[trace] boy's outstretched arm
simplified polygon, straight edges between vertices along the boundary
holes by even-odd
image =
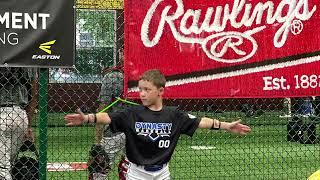
[[[249,126],[239,123],[242,121],[240,120],[239,120],[231,122],[223,122],[218,120],[205,117],[204,117],[202,118],[201,119],[198,128],[207,129],[221,129],[234,133],[242,135],[245,135],[251,131],[251,129]]]
[[[77,111],[77,114],[69,114],[64,117],[65,120],[67,124],[65,125],[69,126],[73,126],[80,125],[87,123],[105,124],[110,124],[111,122],[111,120],[108,114],[109,113],[105,113],[89,114],[85,115],[79,108]]]

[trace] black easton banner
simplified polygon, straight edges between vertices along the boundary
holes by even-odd
[[[2,0],[0,3],[0,66],[23,66],[46,67],[70,67],[74,65],[75,36],[74,13],[75,15],[74,0],[47,0],[43,1],[35,0]]]

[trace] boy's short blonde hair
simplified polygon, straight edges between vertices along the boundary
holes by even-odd
[[[152,69],[147,71],[142,74],[139,80],[143,80],[148,81],[152,83],[158,88],[165,87],[166,81],[165,77],[161,72],[160,70],[156,69]]]

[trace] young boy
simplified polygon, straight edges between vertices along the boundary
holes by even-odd
[[[114,113],[102,113],[85,115],[80,111],[76,114],[65,115],[67,126],[82,125],[80,124],[87,123],[110,124],[110,127],[113,132],[124,132],[126,136],[126,154],[130,164],[127,175],[127,179],[140,179],[144,180],[155,179],[170,179],[170,174],[168,164],[176,146],[180,135],[185,134],[192,136],[197,128],[208,129],[222,129],[239,134],[244,135],[251,131],[250,127],[240,123],[240,120],[232,122],[222,122],[215,119],[204,117],[201,119],[183,112],[173,107],[167,107],[163,105],[162,97],[164,93],[164,89],[166,81],[164,75],[158,70],[148,70],[140,78],[138,85],[139,89],[139,95],[142,102],[143,106],[130,107],[122,111]]]

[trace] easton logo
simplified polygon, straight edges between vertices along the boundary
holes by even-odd
[[[56,40],[54,40],[40,44],[39,49],[40,49],[48,54],[46,55],[34,55],[33,54],[32,59],[37,60],[59,60],[61,56],[59,55],[52,55],[52,52],[51,47],[55,44]]]
[[[51,48],[51,46],[55,44],[56,40],[54,40],[44,43],[40,44],[39,48],[49,54],[51,54],[52,53]]]

